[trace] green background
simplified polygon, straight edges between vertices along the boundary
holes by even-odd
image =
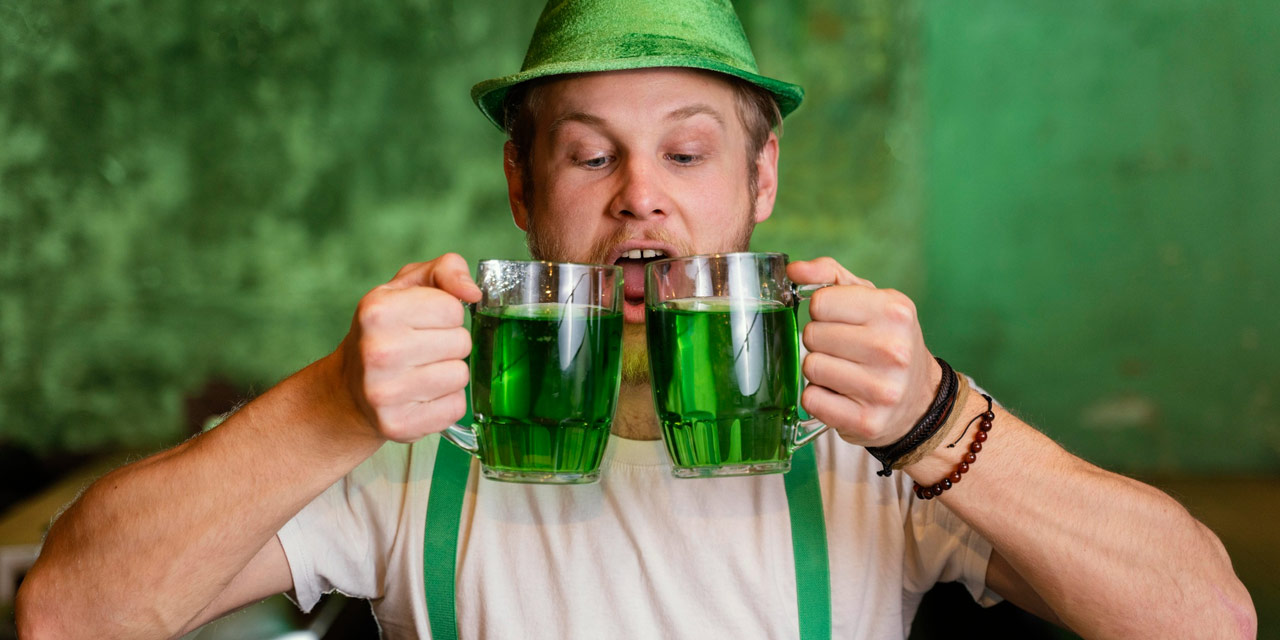
[[[760,227],[753,246],[804,258],[829,254],[879,285],[901,289],[918,301],[928,344],[1009,406],[1080,455],[1109,468],[1138,472],[1274,472],[1280,469],[1277,281],[1280,195],[1280,6],[1273,0],[994,1],[802,0],[787,3],[743,0],[738,7],[764,72],[805,85],[809,96],[783,130],[782,189],[775,217]],[[184,401],[219,381],[256,393],[338,345],[358,297],[408,263],[456,250],[470,259],[524,256],[523,238],[509,220],[500,165],[502,136],[481,117],[467,97],[471,83],[517,69],[540,3],[503,0],[273,3],[10,0],[0,5],[0,444],[44,455],[171,444],[187,432]]]

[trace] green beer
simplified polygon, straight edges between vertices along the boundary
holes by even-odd
[[[740,474],[787,471],[797,419],[797,397],[799,390],[799,361],[795,309],[777,301],[718,298],[673,299],[648,307],[646,318],[653,396],[666,445],[678,476],[729,475],[723,467],[741,466]]]
[[[517,481],[541,474],[557,474],[558,482],[592,481],[604,452],[617,399],[621,359],[622,313],[580,304],[538,303],[477,310],[473,317],[472,393],[476,435],[480,458],[492,479]]]

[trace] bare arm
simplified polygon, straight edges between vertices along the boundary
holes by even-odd
[[[333,363],[323,360],[293,376],[248,405],[217,428],[172,449],[117,470],[100,479],[56,521],[19,595],[19,622],[25,637],[88,637],[170,637],[213,601],[285,522],[322,491],[378,448],[382,442],[369,428],[354,428],[338,415],[329,413],[323,396],[337,391],[319,383],[326,378],[319,371]]]
[[[458,297],[473,299],[479,295],[461,257],[451,254],[432,262],[412,265],[362,299],[350,332],[337,351],[295,374],[240,410],[218,427],[169,450],[117,470],[98,480],[55,522],[17,597],[17,622],[23,638],[163,638],[288,585],[270,545],[276,532],[309,502],[389,440],[411,441],[449,425],[465,411],[466,355],[471,350]]]
[[[1257,615],[1218,538],[1169,496],[1145,484],[1102,470],[1079,459],[998,406],[992,431],[977,460],[959,484],[938,498],[993,544],[996,553],[989,574],[998,593],[1025,608],[1090,638],[1255,637]],[[814,294],[804,338],[809,351],[803,371],[811,383],[802,396],[806,411],[835,428],[846,442],[877,447],[900,439],[929,407],[942,372],[925,346],[912,301],[897,291],[877,289],[828,258],[790,264],[788,274],[799,283],[837,283]],[[932,485],[955,470],[966,449],[940,447],[904,471],[922,485]],[[966,406],[957,409],[966,419],[987,410],[985,400],[972,393]]]
[[[273,536],[267,543],[231,581],[205,609],[201,611],[176,635],[182,636],[213,620],[270,597],[293,589],[292,577],[286,554],[278,537]]]
[[[1169,496],[1143,483],[1097,468],[1073,456],[1034,429],[997,407],[993,429],[976,461],[961,482],[938,498],[991,542],[1005,565],[993,567],[1009,591],[997,591],[1015,603],[1028,598],[1018,590],[1029,585],[1065,626],[1088,638],[1163,638],[1190,635],[1203,638],[1255,638],[1256,618],[1249,595],[1237,578],[1227,554],[1216,536]],[[965,450],[942,448],[905,470],[922,485],[935,483],[954,469]],[[976,415],[987,409],[984,399],[973,394],[963,415]],[[1011,568],[1025,583],[1007,575]],[[1023,607],[1052,620],[1033,607]]]

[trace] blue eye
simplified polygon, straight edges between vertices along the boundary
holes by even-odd
[[[667,157],[672,161],[678,164],[693,164],[698,161],[698,156],[690,154],[668,154]]]
[[[589,168],[601,168],[605,166],[609,159],[607,156],[599,156],[580,161],[580,164]]]

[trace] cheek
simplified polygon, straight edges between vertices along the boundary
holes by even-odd
[[[750,218],[751,205],[745,180],[730,180],[722,177],[712,181],[706,181],[687,193],[685,211],[698,213],[690,217],[688,223],[691,228],[715,231],[721,233],[738,228],[745,221]]]

